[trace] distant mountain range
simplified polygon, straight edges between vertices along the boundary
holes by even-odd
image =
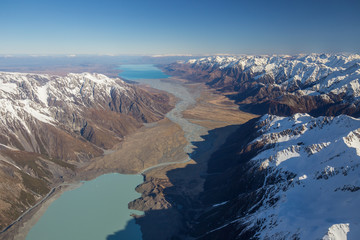
[[[312,54],[308,55],[288,56],[263,56],[211,57],[182,61],[162,67],[169,74],[181,76],[196,81],[204,81],[210,86],[226,92],[239,103],[242,109],[261,114],[269,113],[280,115],[290,115],[298,112],[309,113],[315,116],[328,115],[337,115],[342,113],[354,116],[359,116],[360,86],[359,82],[360,70],[360,55],[353,55]]]

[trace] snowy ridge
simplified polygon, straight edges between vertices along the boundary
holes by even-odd
[[[134,90],[120,79],[112,79],[100,74],[92,74],[88,73],[76,74],[69,74],[64,77],[41,74],[11,73],[5,72],[0,72],[0,128],[5,134],[9,129],[16,132],[22,129],[31,134],[31,124],[42,122],[43,123],[54,125],[60,121],[66,110],[70,116],[72,112],[76,114],[83,112],[85,107],[102,108],[106,107],[110,100],[113,92],[117,92],[127,96],[134,95]]]
[[[265,115],[258,123],[260,136],[251,143],[260,142],[264,144],[264,150],[251,160],[258,169],[267,173],[263,188],[267,191],[261,202],[261,207],[253,214],[242,219],[258,227],[257,236],[261,239],[278,239],[282,238],[289,239],[296,237],[300,239],[347,239],[360,239],[360,217],[358,213],[360,199],[360,120],[344,115],[336,117],[322,117],[314,118],[306,114],[296,114],[291,117],[279,117],[271,115]]]
[[[328,233],[321,239],[324,240],[347,240],[347,234],[349,231],[349,224],[334,224],[334,225],[330,227]]]
[[[193,59],[186,62],[188,64],[209,69],[237,70],[243,73],[248,73],[255,80],[262,78],[271,79],[271,85],[277,86],[289,91],[300,96],[305,95],[344,94],[349,97],[358,99],[360,96],[360,55],[355,54],[351,55],[341,54],[311,54],[309,55],[287,56],[276,55],[270,56],[237,56],[231,57],[227,56],[223,57],[218,56],[198,59]]]

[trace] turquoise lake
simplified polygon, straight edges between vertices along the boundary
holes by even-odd
[[[142,239],[140,228],[130,215],[131,213],[142,214],[141,212],[128,209],[128,203],[141,195],[135,191],[135,187],[143,182],[143,175],[126,175],[114,173],[103,175],[91,181],[85,182],[78,188],[64,193],[49,206],[45,213],[31,230],[27,236],[26,240],[62,240],[66,239],[83,240],[94,240],[131,239],[138,240]]]
[[[154,65],[148,64],[142,64],[136,65],[132,64],[130,65],[122,65],[118,68],[122,71],[119,75],[121,77],[129,80],[144,79],[159,79],[168,78],[169,76],[164,73],[156,67]]]

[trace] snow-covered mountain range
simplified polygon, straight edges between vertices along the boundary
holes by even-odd
[[[273,115],[265,115],[251,126],[238,132],[243,138],[247,138],[246,130],[252,129],[250,141],[241,147],[231,156],[231,148],[227,147],[222,153],[230,155],[220,160],[214,160],[218,165],[211,165],[205,191],[203,196],[206,207],[195,221],[195,235],[201,239],[218,239],[221,235],[223,239],[358,239],[360,235],[360,218],[358,214],[360,199],[360,120],[348,116],[342,115],[335,117],[312,117],[307,114],[296,114],[290,117],[280,117]],[[235,141],[227,143],[233,145]]]
[[[103,109],[111,99],[111,91],[118,91],[125,95],[134,95],[130,88],[123,82],[115,83],[115,80],[110,79],[103,75],[86,73],[82,74],[70,74],[65,77],[32,74],[16,73],[0,73],[0,96],[1,130],[7,135],[14,133],[15,137],[22,143],[24,149],[28,151],[34,150],[31,146],[27,146],[22,139],[26,139],[25,134],[20,130],[25,130],[30,138],[32,135],[31,127],[37,124],[44,123],[49,124],[54,126],[62,124],[68,125],[75,130],[81,128],[84,122],[80,120],[86,109],[91,107]],[[13,147],[17,147],[10,141],[2,143]]]
[[[246,56],[224,57],[218,56],[195,59],[184,62],[179,62],[163,67],[168,73],[200,81],[204,81],[209,85],[220,90],[229,92],[243,107],[262,114],[267,113],[287,115],[299,112],[310,112],[314,115],[329,115],[345,113],[352,115],[359,110],[360,90],[360,55],[354,54],[311,54],[291,56],[284,55],[262,56]]]
[[[291,117],[279,117],[268,115],[264,116],[258,124],[263,127],[259,130],[261,134],[254,142],[259,141],[264,144],[264,150],[251,160],[260,171],[266,171],[264,186],[266,192],[259,203],[261,206],[254,215],[246,216],[246,221],[251,221],[254,225],[260,221],[259,239],[274,238],[293,238],[297,236],[301,239],[318,239],[324,236],[326,232],[348,233],[350,239],[356,239],[360,237],[360,218],[357,213],[360,200],[360,120],[346,116],[313,118],[306,114],[296,114]]]
[[[7,140],[3,139],[1,143],[10,147],[22,149],[36,152],[37,148],[36,140],[33,135],[35,135],[31,129],[42,124],[45,124],[80,132],[85,130],[91,120],[89,114],[91,110],[98,111],[123,113],[128,118],[134,118],[132,122],[141,121],[153,121],[160,117],[163,113],[162,109],[154,104],[149,94],[140,91],[119,79],[112,79],[100,74],[92,74],[88,73],[76,74],[69,74],[65,77],[46,75],[18,73],[7,73],[1,72],[0,77],[0,128],[3,134],[7,136]],[[11,140],[15,139],[19,141]]]
[[[249,73],[254,80],[262,78],[267,78],[270,84],[280,87],[300,95],[317,95],[333,93],[337,95],[344,94],[349,97],[358,99],[360,95],[360,86],[359,82],[360,74],[360,55],[342,55],[320,54],[310,54],[312,55],[288,56],[254,56],[232,57],[220,57],[220,56],[189,60],[186,63],[196,66],[206,66],[213,69],[239,70],[243,73]]]

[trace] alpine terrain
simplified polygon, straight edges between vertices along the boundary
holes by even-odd
[[[143,240],[162,239],[355,239],[360,239],[360,217],[358,213],[360,201],[360,119],[360,55],[348,54],[311,54],[291,56],[286,55],[260,56],[214,56],[160,65],[164,72],[173,76],[165,81],[187,89],[185,99],[194,97],[189,105],[176,112],[176,117],[194,128],[183,129],[164,115],[172,109],[175,98],[169,94],[140,85],[131,85],[117,78],[109,78],[104,75],[86,73],[61,76],[0,72],[0,132],[0,219],[2,230],[11,224],[20,216],[65,183],[94,177],[106,172],[137,173],[143,171],[144,183],[135,188],[142,196],[129,203],[129,208],[144,211],[143,216],[136,216],[135,221],[140,225]],[[184,132],[195,133],[195,127],[201,129],[202,139],[185,140]],[[190,143],[194,149],[186,156],[184,150]]]
[[[0,240],[310,240],[360,240],[360,0],[242,1],[230,0],[184,1],[116,1],[86,0],[20,1],[0,0]]]

